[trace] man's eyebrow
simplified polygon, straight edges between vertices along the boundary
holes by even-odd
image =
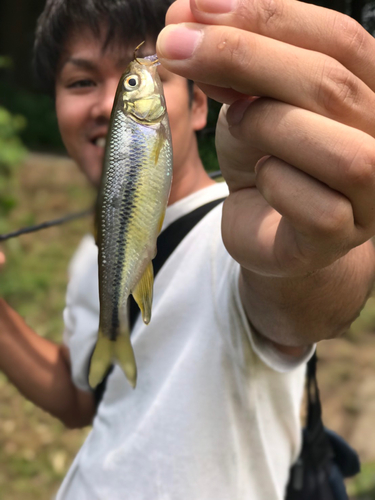
[[[69,63],[79,68],[93,71],[98,69],[98,65],[93,61],[89,59],[82,58],[76,57],[68,57],[62,64],[61,69],[67,64]],[[123,70],[131,61],[134,57],[125,56],[127,57],[122,57],[118,59],[116,63],[116,67]]]
[[[69,63],[80,68],[93,71],[93,70],[97,69],[97,65],[92,61],[88,59],[72,57],[70,57],[63,62],[62,67]]]

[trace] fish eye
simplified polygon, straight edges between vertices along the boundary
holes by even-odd
[[[137,89],[139,86],[139,79],[138,75],[129,75],[125,80],[124,85],[126,90],[131,91]]]

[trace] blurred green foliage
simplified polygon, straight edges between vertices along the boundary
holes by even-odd
[[[10,79],[5,78],[0,83],[0,94],[8,110],[15,114],[20,114],[26,118],[28,126],[20,132],[20,136],[25,145],[32,150],[56,152],[64,152],[64,147],[60,137],[53,99],[49,96],[44,94],[27,90],[14,86]]]
[[[8,56],[1,56],[0,54],[0,68],[8,68],[13,66],[13,64],[12,59]]]
[[[25,153],[25,149],[19,137],[19,132],[26,126],[26,121],[24,117],[20,115],[13,115],[6,109],[0,106],[0,168],[4,171],[9,171],[11,167],[21,161]]]
[[[351,499],[356,500],[375,500],[375,462],[369,462],[361,465],[361,473],[353,478],[347,481],[347,489]]]
[[[26,127],[26,119],[20,115],[13,115],[4,107],[0,106],[0,232],[6,229],[6,224],[5,217],[16,204],[15,189],[15,170],[25,155],[26,150],[19,136],[20,131]],[[0,56],[0,69],[11,66],[11,61],[8,57]]]
[[[216,153],[215,144],[215,134],[216,124],[221,105],[220,103],[209,99],[209,109],[207,119],[207,124],[205,128],[197,134],[198,140],[199,152],[205,169],[210,172],[219,170],[219,166]]]

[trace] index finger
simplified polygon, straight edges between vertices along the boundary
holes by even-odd
[[[170,71],[205,85],[204,89],[210,97],[215,97],[209,92],[210,86],[234,91],[240,96],[265,96],[306,109],[362,130],[371,135],[375,135],[375,126],[373,118],[373,110],[375,106],[375,94],[365,83],[332,57],[258,34],[229,26],[188,23],[183,23],[176,25],[169,25],[160,33],[157,43],[157,51],[160,62]]]
[[[375,39],[354,20],[348,16],[332,10],[293,0],[281,0],[275,1],[259,0],[178,0],[170,8],[167,18],[167,24],[175,24],[183,22],[196,22],[205,24],[230,26],[255,33],[306,49],[316,51],[334,58],[368,85],[371,89],[375,91],[375,64],[369,64],[369,56],[375,53]]]

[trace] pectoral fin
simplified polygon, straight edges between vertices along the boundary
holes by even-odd
[[[141,311],[143,320],[145,324],[149,324],[151,317],[152,300],[153,292],[153,283],[154,279],[153,268],[152,262],[150,262],[141,278],[135,288],[132,294]]]
[[[162,135],[162,134],[159,133],[158,136],[153,153],[155,160],[155,165],[157,164],[159,159],[160,153],[164,143],[164,139]]]

